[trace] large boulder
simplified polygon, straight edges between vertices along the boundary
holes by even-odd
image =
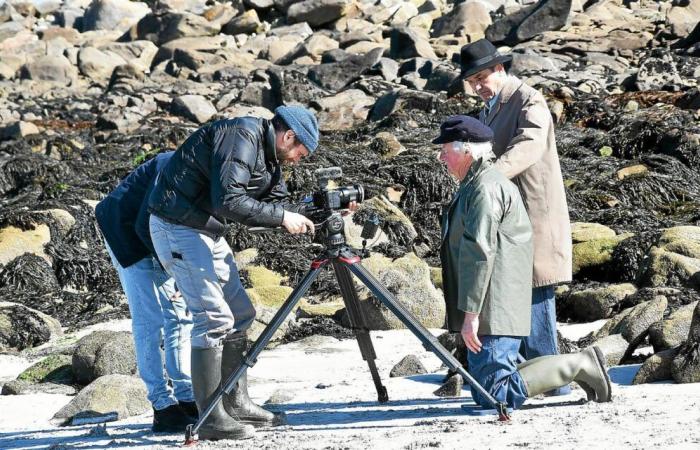
[[[287,9],[287,23],[292,24],[301,22],[305,22],[312,27],[317,27],[334,21],[340,18],[346,14],[352,4],[349,0],[303,0],[305,1],[295,2]]]
[[[622,361],[623,357],[627,351],[629,344],[625,338],[620,334],[611,334],[596,340],[593,344],[601,349],[606,359],[606,364],[610,366],[619,365]]]
[[[332,91],[340,91],[349,84],[359,79],[364,72],[368,70],[373,66],[382,58],[383,49],[375,49],[363,55],[352,55],[346,58],[341,61],[317,65],[309,69],[308,75],[309,79],[325,89]]]
[[[107,51],[101,51],[94,47],[83,47],[78,54],[78,66],[82,74],[93,81],[101,82],[103,85],[109,80],[115,68],[120,65],[126,64],[126,61],[118,55]]]
[[[100,377],[80,391],[79,394],[53,416],[52,421],[60,423],[67,423],[76,416],[81,417],[96,415],[116,414],[118,420],[142,414],[151,410],[151,405],[147,398],[146,388],[142,380],[135,376],[114,374]]]
[[[678,352],[678,348],[672,348],[656,353],[648,358],[644,362],[633,379],[632,384],[640,384],[673,379],[672,378],[672,363]]]
[[[565,25],[572,9],[572,0],[541,0],[536,4],[519,10],[495,22],[487,28],[485,35],[487,39],[496,44],[502,43],[511,46],[528,40],[547,31],[559,30]]]
[[[698,301],[690,304],[682,306],[672,313],[665,319],[651,325],[649,329],[649,339],[656,352],[669,349],[677,346],[684,342],[687,338],[692,320],[693,312],[698,303]]]
[[[595,338],[601,338],[613,334],[620,334],[629,344],[627,352],[631,353],[647,335],[650,326],[654,323],[662,319],[668,302],[665,296],[659,295],[650,300],[640,303],[635,306],[626,309],[611,319],[599,330],[595,334]]]
[[[173,40],[188,37],[193,37],[212,36],[218,34],[220,30],[220,25],[209,21],[203,17],[188,13],[166,12],[164,13],[155,13],[146,15],[135,25],[129,30],[128,35],[131,40],[148,40],[159,46]]]
[[[17,380],[25,381],[31,383],[44,383],[49,382],[67,384],[72,383],[74,379],[72,368],[72,359],[71,355],[55,354],[46,357],[28,368],[18,375]]]
[[[60,323],[56,320],[45,314],[21,304],[8,302],[0,302],[0,351],[21,350],[37,346],[45,343],[54,338],[62,335],[62,331]]]
[[[583,242],[573,244],[572,256],[573,260],[573,274],[585,274],[592,273],[596,274],[604,271],[607,264],[611,261],[613,252],[619,243],[625,239],[632,237],[628,234],[622,234],[617,236],[606,238],[593,239]]]
[[[572,243],[586,242],[594,240],[607,239],[615,238],[616,234],[614,230],[604,225],[596,223],[576,222],[572,222],[571,225]]]
[[[700,21],[700,0],[689,0],[684,2],[673,2],[674,6],[668,9],[666,15],[666,25],[673,35],[682,38],[687,37]]]
[[[356,127],[365,121],[370,108],[374,103],[374,99],[358,89],[347,89],[337,94],[319,99],[312,102],[311,106],[315,107],[320,110],[317,115],[319,123],[319,128],[323,131],[330,131],[347,130]]]
[[[475,41],[484,37],[484,33],[487,28],[492,22],[488,9],[483,2],[473,1],[456,4],[452,11],[436,20],[433,25],[433,36],[458,35],[468,36],[471,42]]]
[[[158,47],[152,42],[143,39],[143,41],[124,42],[117,42],[103,45],[99,47],[99,50],[117,55],[126,61],[126,63],[135,67],[144,73],[149,70],[157,52],[158,54]]]
[[[22,66],[20,70],[20,74],[21,78],[44,81],[50,81],[65,85],[73,85],[77,81],[78,71],[74,65],[64,56],[50,56],[46,55],[34,60]]]
[[[173,99],[171,106],[171,113],[184,117],[198,124],[202,124],[208,121],[211,117],[215,115],[217,111],[211,102],[201,95],[182,95]]]
[[[445,318],[445,303],[442,295],[433,285],[430,278],[430,269],[428,265],[414,254],[410,253],[393,261],[380,254],[375,254],[363,261],[363,265],[379,282],[383,284],[406,309],[426,327],[433,328],[438,328],[443,326]],[[374,297],[364,285],[355,280],[362,309],[369,329],[382,330],[404,328],[403,323],[390,311]],[[341,319],[344,324],[350,323],[347,311],[341,313]]]
[[[129,332],[97,331],[80,339],[77,344],[72,357],[72,366],[74,375],[77,382],[83,384],[90,384],[93,380],[106,375],[117,374],[132,375],[137,371],[133,338]]]
[[[401,245],[409,247],[416,238],[418,234],[413,224],[407,216],[395,205],[384,196],[380,195],[363,202],[356,213],[353,221],[357,223],[364,223],[364,219],[373,213],[377,215],[381,222],[382,231],[386,233],[391,241]]]
[[[574,320],[583,322],[609,318],[613,312],[613,308],[625,298],[630,295],[634,294],[637,290],[635,286],[629,283],[624,283],[604,287],[587,289],[570,293],[562,303],[562,307],[566,310],[566,315]]]
[[[102,30],[116,30],[124,32],[134,25],[143,17],[152,12],[146,3],[127,0],[93,0],[85,12],[83,19],[83,31]]]
[[[415,57],[420,57],[437,60],[438,58],[428,40],[414,29],[403,27],[399,27],[391,30],[390,39],[390,57],[396,59],[405,59]]]
[[[651,249],[648,268],[645,276],[651,286],[679,286],[688,285],[700,287],[700,227],[692,226],[680,226],[664,230],[657,245]]]
[[[398,88],[387,93],[378,98],[374,105],[369,112],[368,119],[371,121],[379,121],[400,110],[407,111],[413,109],[418,109],[424,111],[429,111],[434,108],[439,99],[434,93],[426,92],[422,92],[418,90],[403,88]]]
[[[675,381],[679,383],[695,383],[700,382],[700,302],[695,307],[689,333],[686,341],[679,349],[678,355],[674,359],[672,365],[672,374]]]

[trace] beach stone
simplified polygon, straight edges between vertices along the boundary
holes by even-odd
[[[39,129],[32,122],[19,121],[0,129],[0,140],[15,139],[20,139],[24,138],[28,136],[35,135],[40,133]]]
[[[485,30],[491,25],[492,21],[489,11],[485,4],[481,2],[474,1],[472,2],[465,2],[455,5],[451,12],[441,17],[433,23],[433,37],[449,35],[456,35],[469,36],[472,42],[484,37]]]
[[[414,29],[403,27],[391,29],[390,38],[390,57],[394,59],[405,59],[415,57],[420,57],[437,60],[438,58],[428,40],[422,36]]]
[[[374,148],[381,153],[383,158],[388,160],[398,155],[406,150],[394,134],[384,131],[375,134],[375,140],[373,144]]]
[[[34,229],[27,230],[23,230],[13,226],[8,226],[4,228],[0,229],[0,264],[6,265],[17,257],[26,253],[30,253],[46,259],[50,264],[51,260],[46,254],[44,248],[51,240],[51,235],[49,227],[44,224],[37,224]]]
[[[247,265],[245,269],[241,269],[241,272],[252,288],[256,288],[270,286],[280,286],[282,282],[287,280],[288,278],[263,266]]]
[[[689,332],[692,319],[693,311],[699,302],[695,302],[682,306],[672,313],[665,319],[651,325],[649,329],[649,339],[656,352],[676,347],[686,340]]]
[[[317,114],[320,130],[327,131],[348,130],[365,122],[368,113],[375,100],[358,89],[347,89],[335,95],[322,98],[312,102],[311,106],[320,110]]]
[[[100,30],[117,30],[123,32],[127,30],[138,22],[142,18],[152,12],[146,3],[127,0],[93,0],[85,12],[82,22],[83,26],[83,31]]]
[[[682,2],[674,2],[672,7],[667,10],[665,22],[668,28],[674,36],[682,38],[686,37],[690,34],[700,21],[700,0],[689,0]]]
[[[152,13],[145,16],[139,20],[137,24],[130,28],[128,35],[131,41],[142,40],[148,40],[160,47],[161,45],[177,39],[185,38],[213,36],[219,33],[220,29],[220,25],[210,22],[203,17],[193,14],[168,11],[164,13]]]
[[[82,74],[92,80],[104,83],[109,80],[115,68],[120,65],[126,64],[125,60],[116,54],[103,52],[93,47],[83,47],[78,54],[78,66]]]
[[[600,348],[605,356],[607,366],[614,366],[620,364],[629,346],[629,342],[619,333],[617,334],[611,334],[596,340],[595,339],[594,345]]]
[[[130,332],[96,331],[80,339],[77,343],[72,358],[72,367],[76,381],[81,384],[89,384],[94,380],[105,375],[118,374],[130,375],[137,372],[134,343]]]
[[[464,381],[463,383],[462,375],[456,374],[450,377],[440,388],[433,392],[433,394],[439,397],[460,397]]]
[[[382,58],[383,49],[375,49],[364,55],[351,55],[341,61],[317,65],[309,69],[308,78],[323,88],[332,91],[340,91],[349,84],[361,78],[361,75],[375,64]]]
[[[50,382],[62,384],[69,384],[73,382],[72,359],[70,355],[57,354],[50,355],[31,366],[18,375],[17,380],[24,381],[30,383],[43,383]]]
[[[216,109],[211,102],[201,95],[181,95],[172,100],[171,111],[173,114],[181,116],[199,124],[203,124],[216,114]]]
[[[629,177],[638,177],[647,175],[649,173],[649,169],[645,165],[641,164],[636,164],[638,165],[634,165],[626,167],[617,171],[616,174],[617,179],[621,181]]]
[[[398,75],[399,65],[396,61],[390,58],[386,58],[382,57],[379,61],[372,66],[367,72],[370,75],[374,74],[378,74],[382,76],[386,81],[392,81],[396,79]]]
[[[14,350],[18,351],[37,346],[50,341],[50,340],[62,335],[61,324],[55,319],[41,312],[17,303],[7,302],[0,302],[0,351],[7,351]]]
[[[142,414],[151,410],[151,404],[148,400],[146,388],[142,380],[135,376],[119,374],[113,374],[100,377],[81,390],[73,400],[62,408],[53,416],[52,421],[58,423],[64,423],[70,421],[75,415],[88,413],[99,414],[117,413],[118,420]]]
[[[610,317],[615,306],[628,296],[633,294],[638,291],[633,284],[628,283],[610,285],[600,288],[592,288],[570,293],[570,294],[562,299],[562,306],[573,320],[581,322],[593,321]]]
[[[296,397],[295,393],[289,389],[276,389],[265,402],[264,404],[283,404],[288,402],[292,400]]]
[[[571,224],[571,231],[573,243],[587,242],[593,240],[614,238],[616,235],[615,231],[608,227],[607,226],[595,223],[573,222]]]
[[[653,55],[642,60],[637,74],[635,83],[638,90],[642,91],[655,90],[660,90],[666,86],[677,86],[682,84],[682,80],[678,72],[678,70],[670,54],[666,52],[661,52],[657,49],[651,54]]]
[[[633,385],[656,382],[657,381],[672,380],[672,366],[674,358],[677,356],[678,348],[671,348],[654,354],[645,360],[632,381]]]
[[[426,374],[427,371],[417,356],[413,355],[407,355],[392,368],[390,372],[390,377],[403,377],[415,375]]]
[[[243,33],[244,34],[257,33],[263,30],[263,25],[259,18],[255,9],[251,9],[233,18],[221,27],[221,32],[227,34],[234,35]]]
[[[114,109],[104,113],[98,117],[96,124],[96,128],[102,130],[114,130],[121,133],[128,133],[134,131],[139,128],[143,118],[141,115],[125,110]]]
[[[39,394],[65,395],[72,396],[77,394],[78,390],[73,386],[68,384],[49,382],[34,383],[21,380],[13,380],[4,384],[0,393],[0,395],[16,395]]]
[[[312,27],[317,27],[334,21],[345,15],[352,3],[347,0],[303,0],[305,1],[294,2],[287,10],[287,24],[293,24],[301,22],[305,22]]]
[[[435,94],[428,92],[422,92],[414,89],[398,88],[387,93],[378,98],[374,105],[371,109],[368,118],[371,121],[379,121],[389,116],[397,111],[404,110],[419,109],[425,111],[433,110],[433,103],[437,101]]]
[[[621,333],[624,338],[633,346],[644,336],[651,325],[656,322],[662,319],[663,315],[668,303],[666,297],[659,295],[652,300],[641,303],[631,308],[629,312],[614,329],[612,333]]]
[[[383,255],[375,253],[369,258],[363,260],[363,266],[381,283],[386,287],[403,306],[427,328],[439,328],[444,324],[445,310],[444,300],[441,293],[434,287],[430,279],[430,273],[429,266],[412,252],[393,261]],[[360,306],[363,310],[368,328],[374,330],[400,329],[405,327],[399,319],[377,300],[373,297],[367,288],[355,280],[360,300]],[[351,322],[345,309],[341,315],[341,322],[346,326]]]
[[[581,272],[599,272],[604,271],[605,266],[611,261],[613,252],[619,243],[632,236],[629,234],[622,234],[614,237],[607,238],[593,239],[583,242],[573,244],[572,256],[573,258],[573,274],[575,275]]]
[[[700,227],[692,226],[679,226],[664,230],[656,246],[651,249],[648,267],[645,277],[651,286],[683,286],[688,284],[700,287]]]
[[[391,241],[406,246],[410,246],[417,237],[418,233],[409,218],[395,205],[389,201],[386,197],[379,195],[363,202],[358,209],[354,219],[360,223],[364,223],[364,218],[371,213],[375,213],[380,218],[382,230],[386,233]]]
[[[434,68],[431,72],[428,78],[424,89],[431,91],[442,91],[447,92],[452,84],[459,78],[460,72],[451,65],[445,64],[441,64]]]
[[[22,66],[20,76],[21,78],[42,81],[50,81],[65,85],[72,85],[77,81],[78,75],[78,71],[74,65],[64,56],[42,56]]]
[[[126,63],[135,67],[142,72],[150,70],[151,65],[158,51],[158,47],[151,41],[143,40],[142,41],[124,42],[117,42],[103,45],[99,47],[99,50],[120,56]]]
[[[680,346],[678,354],[674,359],[672,365],[672,374],[675,381],[679,383],[695,383],[700,382],[700,302],[695,307],[689,333],[686,342]]]
[[[544,32],[558,30],[564,27],[572,9],[572,0],[542,0],[535,4],[518,10],[495,22],[487,28],[485,35],[487,39],[495,44],[501,43],[511,46],[528,40]]]
[[[328,96],[330,92],[320,87],[309,78],[306,73],[295,69],[283,70],[277,67],[272,67],[266,71],[270,78],[270,82],[271,93],[274,103],[278,105],[294,103],[298,103],[304,105],[308,105],[316,99]]]

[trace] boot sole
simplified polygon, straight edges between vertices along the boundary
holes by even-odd
[[[198,440],[240,440],[249,439],[253,437],[254,435],[245,430],[237,432],[228,432],[224,430],[214,430],[200,429],[198,433]]]
[[[609,377],[608,373],[605,367],[605,357],[601,350],[596,346],[592,346],[593,350],[595,354],[598,365],[598,367],[604,378],[607,386],[607,390],[608,394],[606,398],[602,399],[596,397],[595,402],[609,402],[612,400],[612,396],[611,381]]]

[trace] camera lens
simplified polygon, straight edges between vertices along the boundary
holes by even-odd
[[[355,184],[355,185],[343,187],[339,189],[340,194],[340,198],[342,207],[347,207],[350,202],[355,201],[360,204],[364,199],[364,189],[362,185]]]

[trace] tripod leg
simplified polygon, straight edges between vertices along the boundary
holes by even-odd
[[[326,265],[329,260],[317,260],[312,263],[312,267],[299,284],[293,291],[283,305],[277,312],[271,321],[266,327],[258,339],[252,346],[242,360],[240,365],[219,388],[211,402],[204,411],[200,413],[198,421],[193,425],[188,425],[186,429],[186,434],[185,443],[190,444],[194,442],[194,437],[201,426],[222,398],[224,394],[230,393],[240,378],[249,367],[253,367],[257,361],[257,357],[269,342],[274,334],[309,288],[311,284],[319,274],[322,267]]]
[[[367,362],[378,396],[378,402],[383,403],[388,402],[388,395],[386,387],[382,383],[375,362],[376,356],[364,315],[360,307],[357,293],[353,284],[351,275],[346,266],[336,260],[333,260],[333,266],[341,291],[351,324],[351,326],[355,334],[363,359]]]
[[[406,326],[423,344],[426,349],[431,351],[449,368],[460,374],[464,380],[491,404],[498,413],[500,420],[509,420],[507,405],[498,401],[477,382],[462,366],[457,359],[438,342],[436,338],[415,319],[397,299],[357,261],[352,262],[344,262],[349,269],[387,308],[403,322]]]

